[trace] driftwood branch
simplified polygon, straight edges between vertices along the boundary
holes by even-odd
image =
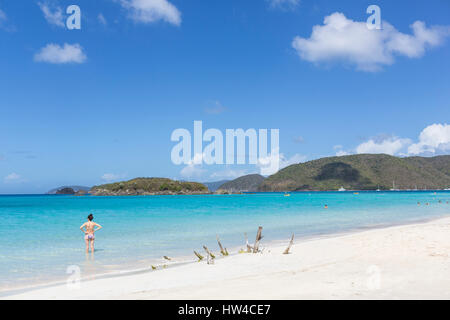
[[[198,259],[198,262],[202,261],[204,258],[203,256],[194,250],[194,253]]]
[[[216,235],[216,237],[218,244],[220,248],[220,251],[223,256],[228,256],[228,252],[226,248],[224,249],[221,243],[218,235]]]
[[[163,256],[163,258],[169,261],[173,260],[167,256]]]
[[[283,253],[284,254],[289,254],[289,252],[293,244],[294,239],[294,235],[293,233],[288,246]]]
[[[264,229],[260,226],[258,229],[256,238],[255,243],[253,247],[253,253],[257,253],[258,251],[260,241],[262,238],[262,229]]]
[[[244,233],[245,237],[246,243],[247,252],[250,253],[251,253],[253,249],[249,244],[248,240],[247,233]]]
[[[207,263],[210,264],[214,264],[215,255],[211,252],[209,250],[206,246],[203,246],[203,247],[207,254]]]

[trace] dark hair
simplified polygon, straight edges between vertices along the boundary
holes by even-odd
[[[92,214],[88,214],[90,215],[87,217],[89,221],[92,221],[94,217],[93,216]]]

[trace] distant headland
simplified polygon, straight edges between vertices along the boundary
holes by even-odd
[[[341,188],[349,190],[404,190],[445,189],[450,186],[450,155],[430,157],[397,157],[384,154],[359,154],[336,157],[328,157],[289,166],[264,180],[262,184],[258,186],[258,191],[266,192],[275,191],[335,191]]]

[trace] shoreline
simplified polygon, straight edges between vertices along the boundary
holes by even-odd
[[[279,239],[264,243],[264,240],[261,245],[264,249],[263,254],[240,254],[236,251],[245,246],[229,248],[230,256],[215,259],[216,265],[207,265],[205,261],[198,263],[193,259],[189,259],[177,261],[183,257],[173,257],[174,262],[167,262],[168,267],[156,270],[152,270],[148,268],[133,270],[127,269],[99,275],[92,276],[93,279],[81,279],[83,286],[97,287],[99,289],[97,284],[104,283],[112,283],[126,279],[147,278],[156,278],[155,274],[171,272],[179,276],[184,273],[184,269],[189,269],[195,273],[204,266],[213,268],[217,265],[222,264],[226,261],[237,260],[242,260],[242,257],[253,257],[257,259],[261,256],[265,256],[274,251],[280,251],[284,250],[288,243],[288,239]],[[415,228],[432,224],[441,224],[450,223],[450,218],[447,214],[442,217],[426,219],[419,221],[409,221],[398,223],[368,227],[363,227],[340,232],[296,238],[292,249],[295,253],[297,247],[316,243],[340,241],[344,240],[349,237],[360,237],[378,232],[384,233],[394,231],[400,228]],[[39,296],[44,292],[51,295],[51,291],[60,292],[67,291],[65,281],[56,282],[41,284],[36,286],[7,290],[0,293],[0,299],[14,299],[29,298],[33,299]],[[101,299],[106,298],[100,294],[97,298]],[[70,293],[66,298],[71,299],[70,291],[65,293]],[[182,256],[186,258],[189,256]],[[62,296],[64,300],[64,294]]]
[[[80,278],[85,282],[90,281],[142,274],[161,271],[165,264],[167,268],[176,268],[188,264],[198,263],[192,255],[179,255],[171,256],[173,262],[159,263],[152,264],[159,269],[153,270],[150,262],[158,258],[150,258],[144,262],[151,267],[131,268],[118,269],[113,271],[95,274]],[[340,237],[373,230],[383,229],[400,226],[405,226],[426,223],[443,219],[450,215],[450,213],[440,217],[426,218],[418,220],[388,223],[370,226],[358,227],[348,230],[301,236],[295,235],[295,239],[298,243]],[[0,290],[0,298],[46,288],[50,288],[60,286],[65,284],[67,280],[59,279],[44,281],[29,285],[21,286],[14,288]],[[290,239],[273,239],[267,242],[260,243],[262,248],[268,247],[281,246],[288,243]],[[229,256],[239,255],[239,250],[245,248],[245,243],[244,245],[227,248],[229,252]],[[225,258],[216,250],[210,250],[217,255],[215,256],[219,259]],[[251,246],[253,244],[252,240],[248,239]],[[134,262],[143,263],[141,259]],[[201,255],[206,255],[202,251]],[[241,239],[244,243],[244,238]],[[263,233],[264,236],[264,228]]]
[[[268,194],[297,193],[349,193],[356,192],[371,193],[375,192],[379,193],[389,192],[387,193],[410,192],[421,192],[419,193],[430,192],[432,193],[437,192],[450,192],[450,189],[413,189],[383,190],[369,189],[371,190],[363,189],[346,189],[345,191],[333,190],[306,190],[284,191],[256,191],[252,192],[248,191],[243,191],[239,193],[234,193],[224,194],[213,192],[202,193],[180,194],[175,193],[171,194],[167,193],[151,194],[119,195],[93,195],[89,193],[84,195],[68,194],[35,193],[29,194],[28,193],[18,194],[13,193],[11,194],[0,194],[0,196],[74,196],[78,197],[82,196],[105,197],[130,197],[163,196],[188,196],[211,195],[221,196],[240,195],[264,194]]]

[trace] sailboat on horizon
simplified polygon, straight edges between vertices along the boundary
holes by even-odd
[[[395,180],[393,180],[393,188],[389,189],[392,191],[401,191],[398,189],[396,189],[395,184]]]

